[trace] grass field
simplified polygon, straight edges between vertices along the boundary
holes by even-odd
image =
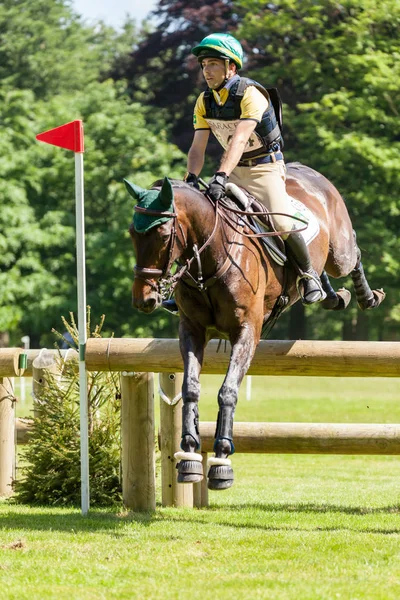
[[[224,492],[210,492],[210,508],[200,510],[163,508],[159,505],[154,515],[131,514],[121,507],[92,511],[84,519],[76,509],[22,507],[0,501],[0,599],[93,599],[124,598],[206,599],[227,597],[231,599],[373,599],[400,599],[400,460],[396,457],[354,457],[348,456],[234,455],[235,486]],[[246,401],[244,385],[236,416],[236,420],[400,423],[397,380],[380,380],[297,378],[253,378],[252,401]],[[201,419],[210,420],[216,417],[215,389],[221,377],[208,377],[203,388]]]

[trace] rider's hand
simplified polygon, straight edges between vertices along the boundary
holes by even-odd
[[[225,189],[228,178],[225,172],[216,172],[209,182],[208,195],[215,201],[219,200],[225,196]]]
[[[197,175],[196,175],[193,173],[187,172],[183,179],[183,180],[191,186],[197,189],[200,189]]]

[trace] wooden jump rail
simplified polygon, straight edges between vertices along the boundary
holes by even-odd
[[[152,373],[160,373],[160,397],[161,427],[159,437],[162,473],[162,505],[189,506],[207,506],[207,484],[177,485],[173,454],[179,447],[181,428],[181,402],[179,394],[181,388],[183,367],[178,340],[135,339],[123,338],[119,339],[88,339],[86,353],[86,366],[89,371],[113,371],[121,373],[122,410],[122,463],[124,503],[134,510],[155,510],[154,419],[154,386]],[[261,341],[258,347],[248,374],[259,375],[353,377],[400,377],[400,342]],[[233,426],[236,452],[261,453],[348,454],[366,455],[400,455],[400,425],[391,424],[255,423],[237,423]],[[228,366],[230,347],[228,343],[212,340],[207,347],[202,372],[208,374],[224,374]],[[201,422],[202,452],[205,466],[208,452],[212,452],[215,423]],[[30,350],[25,375],[31,376],[38,351]],[[17,430],[20,442],[26,441],[29,423],[21,423]]]
[[[393,342],[260,341],[249,371],[249,375],[356,377],[400,377],[400,343]],[[293,423],[237,423],[233,426],[236,452],[343,454],[381,454],[400,455],[400,425]],[[108,370],[138,375],[145,372],[159,372],[162,390],[169,377],[179,377],[183,369],[178,340],[136,339],[88,339],[85,362],[89,371]],[[159,439],[162,458],[163,500],[165,488],[187,488],[191,486],[177,486],[172,453],[178,449],[181,426],[180,405],[168,406],[161,400],[161,429]],[[230,344],[213,339],[207,346],[202,370],[203,374],[224,374],[227,370],[230,352]],[[200,423],[202,442],[203,465],[205,466],[208,452],[212,452],[215,423]],[[207,506],[207,490],[204,483],[193,485],[193,501],[196,506]],[[169,403],[180,388],[180,384],[169,390]],[[174,505],[190,505],[190,500],[180,502],[175,496]],[[131,497],[126,499],[132,506],[137,506],[135,499]],[[134,415],[128,429],[135,431]],[[175,440],[175,447],[167,446],[171,439]],[[122,395],[122,403],[132,401]],[[162,425],[168,419],[168,428]]]
[[[260,341],[248,373],[250,375],[304,376],[385,377],[400,377],[400,342],[300,341]],[[87,341],[86,362],[88,371],[98,371],[183,372],[183,365],[179,350],[179,340],[163,339],[133,339],[129,338],[103,339],[92,338]],[[229,360],[230,344],[212,339],[206,348],[202,374],[221,374],[226,372]]]

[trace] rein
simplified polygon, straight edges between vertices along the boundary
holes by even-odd
[[[304,218],[279,212],[259,211],[247,211],[235,208],[223,201],[219,201],[226,212],[222,214],[224,219],[236,232],[241,233],[246,237],[251,238],[279,237],[285,235],[290,235],[294,230],[287,231],[275,231],[254,233],[240,232],[236,229],[236,223],[225,213],[234,213],[242,217],[253,216],[269,216],[278,215],[287,217],[304,224],[304,227],[295,230],[297,233],[307,229],[308,223]]]
[[[135,265],[133,270],[135,278],[141,279],[156,291],[161,293],[163,297],[170,294],[173,290],[180,278],[187,274],[202,290],[203,286],[203,281],[200,255],[211,242],[217,230],[219,222],[219,212],[216,205],[215,212],[216,216],[214,226],[211,235],[200,248],[194,245],[194,254],[192,258],[187,260],[185,265],[173,275],[170,272],[174,262],[173,256],[177,234],[176,222],[177,222],[181,232],[183,240],[183,246],[187,248],[187,240],[175,209],[175,204],[173,201],[173,212],[148,209],[135,205],[134,210],[140,213],[155,216],[165,216],[173,219],[173,223],[169,243],[168,258],[165,268],[161,269],[142,267]],[[189,270],[192,264],[196,259],[198,267],[198,281],[190,274]],[[158,281],[158,285],[153,281]]]
[[[209,237],[199,249],[195,243],[193,249],[193,256],[172,275],[171,268],[175,261],[173,259],[177,236],[176,222],[181,232],[183,240],[183,247],[187,248],[187,240],[177,214],[173,200],[173,211],[161,211],[144,208],[137,205],[133,207],[135,211],[143,214],[160,217],[170,217],[173,221],[168,248],[168,257],[164,269],[142,267],[134,265],[134,277],[140,279],[164,297],[169,297],[180,279],[184,276],[188,278],[191,284],[203,291],[213,283],[227,271],[231,263],[229,252],[223,264],[214,275],[204,282],[200,255],[210,244],[216,233],[220,219],[234,230],[236,234],[251,238],[274,237],[284,235],[288,235],[294,231],[248,233],[242,228],[238,230],[238,225],[228,213],[233,213],[241,217],[273,215],[277,214],[290,217],[305,224],[304,227],[295,231],[298,232],[303,231],[307,226],[305,219],[281,213],[257,212],[243,210],[235,208],[223,201],[213,201],[206,192],[204,195],[214,207],[215,213],[215,220],[213,229]],[[190,269],[195,260],[198,268],[198,274],[197,279],[190,273]]]

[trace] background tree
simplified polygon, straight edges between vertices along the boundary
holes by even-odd
[[[324,173],[344,194],[357,231],[369,279],[376,286],[384,285],[389,297],[378,311],[362,314],[353,306],[342,314],[330,314],[315,306],[304,310],[300,305],[282,318],[272,335],[286,337],[398,339],[400,266],[398,241],[399,203],[395,192],[399,187],[399,49],[400,7],[395,0],[302,1],[282,0],[267,4],[257,0],[212,0],[189,2],[185,0],[160,0],[155,12],[156,25],[139,28],[129,19],[120,33],[100,23],[88,28],[72,9],[69,0],[6,0],[0,7],[0,81],[2,157],[0,161],[0,331],[10,330],[12,343],[18,343],[22,334],[30,334],[33,344],[45,343],[48,332],[59,325],[60,315],[76,308],[74,172],[72,153],[35,143],[35,134],[79,117],[85,121],[85,165],[88,295],[94,314],[106,313],[108,329],[118,335],[176,335],[176,321],[162,311],[146,317],[132,310],[130,304],[131,271],[134,259],[127,233],[133,208],[121,182],[125,176],[146,188],[162,175],[181,177],[185,170],[185,154],[192,138],[192,114],[195,98],[204,85],[196,59],[190,56],[190,49],[211,31],[230,31],[243,42],[247,59],[243,74],[280,88],[285,106],[285,159],[299,160]],[[205,175],[213,169],[220,151],[211,143]]]
[[[183,155],[168,142],[166,129],[160,129],[158,120],[149,123],[149,112],[138,103],[132,103],[125,93],[125,86],[103,80],[104,56],[111,60],[113,43],[116,56],[135,45],[135,29],[130,22],[119,36],[112,30],[100,29],[104,35],[98,35],[84,27],[68,8],[67,2],[47,0],[48,12],[36,13],[30,2],[9,2],[6,7],[11,20],[3,20],[4,42],[10,40],[8,74],[4,70],[0,85],[3,105],[0,136],[3,143],[2,160],[0,164],[0,185],[3,191],[0,218],[0,285],[0,330],[12,331],[11,343],[17,343],[22,334],[29,334],[33,345],[46,344],[52,327],[59,327],[60,315],[76,308],[74,161],[70,152],[36,143],[35,134],[76,118],[83,118],[85,126],[85,191],[88,300],[95,314],[107,313],[108,328],[118,334],[147,335],[157,328],[159,335],[175,335],[176,323],[166,312],[158,319],[144,318],[131,308],[131,273],[134,260],[127,230],[132,217],[132,205],[121,181],[126,176],[145,188],[162,175],[178,176],[184,168]],[[14,49],[22,46],[24,38],[41,31],[42,25],[54,47],[52,70],[46,71],[39,48],[37,61],[34,52],[19,69]],[[71,72],[71,63],[64,64],[62,55],[57,52],[67,22],[73,24],[75,34],[69,41],[68,50],[80,56],[82,80],[79,73]],[[25,16],[26,23],[17,28],[17,7]],[[40,78],[40,86],[27,90],[36,77]],[[47,23],[39,21],[47,14],[54,17]],[[16,68],[16,75],[13,79],[10,72]]]
[[[324,2],[283,0],[267,5],[257,0],[240,0],[246,13],[238,33],[253,49],[248,58],[248,68],[257,80],[280,87],[285,106],[285,134],[287,160],[299,160],[320,171],[333,181],[345,197],[358,237],[368,275],[375,285],[384,286],[389,298],[376,313],[361,314],[354,308],[342,314],[344,337],[381,338],[394,336],[399,313],[398,295],[399,279],[398,258],[400,249],[397,233],[399,225],[399,204],[395,191],[399,189],[400,127],[398,108],[400,104],[399,62],[400,6],[395,0],[380,2],[365,0],[328,1]],[[319,336],[338,334],[337,316],[311,308],[314,326],[310,328],[309,334]]]
[[[192,119],[194,104],[197,96],[205,85],[196,59],[191,53],[191,48],[212,31],[230,32],[236,30],[243,10],[239,3],[235,3],[230,0],[160,0],[156,8],[152,13],[157,20],[157,28],[146,35],[139,45],[130,55],[128,59],[124,58],[117,60],[111,72],[113,79],[123,79],[128,81],[128,90],[131,97],[150,107],[152,112],[157,111],[168,123],[172,141],[184,151],[188,151],[193,135]],[[215,143],[209,149],[212,155],[218,154],[219,150]]]

